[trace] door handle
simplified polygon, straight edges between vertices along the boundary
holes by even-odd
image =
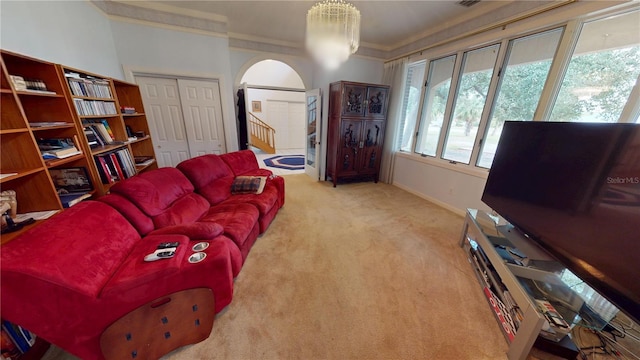
[[[364,146],[364,141],[360,141],[359,148],[363,148]]]

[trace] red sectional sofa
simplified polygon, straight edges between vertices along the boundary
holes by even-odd
[[[85,201],[61,213],[2,247],[1,258],[1,309],[3,318],[18,324],[83,359],[101,359],[100,337],[105,329],[122,317],[143,305],[172,293],[188,289],[207,288],[212,290],[216,314],[230,303],[233,295],[233,278],[238,275],[251,247],[260,233],[264,232],[284,203],[284,179],[272,176],[269,170],[259,168],[254,154],[249,150],[221,155],[205,155],[182,162],[175,168],[162,168],[150,171],[118,183],[111,188],[111,193],[94,201]],[[269,176],[262,194],[231,194],[231,184],[237,175]],[[161,242],[176,242],[180,244],[174,257],[146,263],[144,257],[155,250]],[[193,264],[187,261],[192,244],[206,240],[210,245],[204,252],[208,255],[202,262]]]

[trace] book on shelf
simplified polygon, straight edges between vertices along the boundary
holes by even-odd
[[[114,102],[110,101],[92,100],[88,100],[84,99],[74,98],[73,100],[77,113],[82,116],[88,116],[111,115],[117,115],[116,107]]]
[[[73,95],[78,96],[101,98],[105,98],[109,99],[112,98],[110,87],[108,80],[95,78],[84,78],[79,76],[66,76],[69,74],[65,74],[70,88]]]
[[[85,128],[85,133],[87,136],[89,142],[95,141],[101,146],[105,145],[119,143],[116,142],[112,131],[106,119],[94,120],[88,120],[83,120],[83,125]],[[96,139],[89,140],[89,136],[87,132],[87,127],[89,127]]]
[[[149,165],[155,161],[155,159],[151,156],[135,156],[134,159],[136,165],[139,166],[144,166]]]
[[[92,126],[85,126],[84,128],[84,132],[85,136],[87,139],[88,145],[92,148],[100,146],[101,144],[99,143],[97,135],[91,127]]]
[[[31,127],[49,127],[58,126],[71,125],[73,124],[62,121],[54,121],[50,122],[31,122],[29,123]]]
[[[96,156],[95,158],[97,166],[98,166],[98,172],[100,177],[103,184],[110,184],[115,182],[115,179],[113,178],[104,158]]]
[[[44,159],[61,159],[69,157],[76,155],[81,154],[81,151],[77,148],[73,139],[69,138],[39,138],[37,141],[39,148]]]
[[[0,179],[1,179],[17,175],[19,173],[15,172],[10,172],[12,173],[0,173]]]
[[[27,90],[27,86],[25,81],[23,77],[21,76],[13,75],[9,75],[10,78],[12,83],[13,84],[16,91],[23,91]]]
[[[15,360],[19,359],[22,354],[16,345],[8,334],[4,329],[0,329],[0,345],[2,358],[8,360]]]
[[[124,114],[130,115],[131,114],[135,114],[137,113],[135,107],[127,106],[121,106],[121,113]]]
[[[68,208],[75,205],[83,200],[90,198],[93,195],[89,193],[85,193],[83,194],[63,194],[59,195],[60,200],[64,208]]]
[[[35,335],[22,327],[16,324],[14,324],[6,320],[2,320],[2,330],[4,330],[11,340],[22,354],[26,353],[31,347],[35,342]]]
[[[127,147],[118,150],[109,152],[94,156],[100,177],[103,184],[108,184],[123,180],[135,175],[136,174],[135,163]]]
[[[10,78],[13,84],[16,91],[22,91],[38,93],[49,94],[56,94],[56,93],[47,89],[46,85],[43,80],[37,79],[26,79],[21,76],[14,75],[10,75]]]
[[[68,208],[87,198],[91,197],[91,193],[94,189],[87,171],[86,167],[71,167],[69,168],[58,168],[50,169],[49,172],[51,176],[58,195],[62,203],[63,207]]]

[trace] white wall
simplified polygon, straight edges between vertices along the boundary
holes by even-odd
[[[220,81],[222,105],[227,151],[233,151],[238,149],[237,133],[231,72],[229,58],[228,39],[196,33],[115,20],[111,20],[111,27],[118,57],[129,77],[129,71],[136,72],[156,73],[205,78],[216,78]]]
[[[311,89],[313,80],[314,66],[311,60],[303,57],[289,56],[271,53],[264,53],[242,49],[230,49],[230,56],[231,70],[234,80],[234,86],[238,87],[241,83],[241,80],[246,71],[253,65],[263,60],[271,59],[280,61],[292,67],[301,78],[306,89]]]
[[[110,77],[123,78],[123,73],[118,61],[109,21],[102,12],[88,2],[80,1],[0,1],[0,48],[51,62],[58,63]]]
[[[466,208],[473,208],[491,210],[480,200],[486,181],[486,176],[468,174],[444,167],[425,163],[414,157],[400,155],[396,155],[393,181],[394,185],[429,200],[450,210],[463,215]]]
[[[273,86],[288,88],[304,89],[305,87],[301,78],[294,69],[287,64],[277,60],[268,59],[259,62],[251,66],[242,77],[241,83],[246,83],[250,85]]]

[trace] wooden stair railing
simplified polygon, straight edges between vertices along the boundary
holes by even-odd
[[[253,114],[254,113],[249,112],[250,138],[250,145],[258,148],[267,153],[271,154],[275,154],[275,129],[270,126]]]

